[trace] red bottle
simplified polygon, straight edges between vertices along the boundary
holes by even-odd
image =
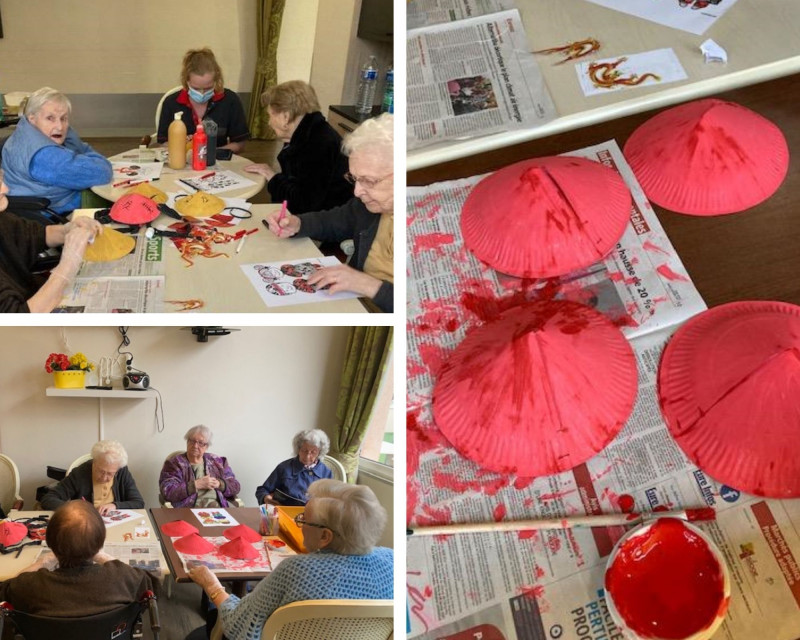
[[[192,169],[196,171],[206,170],[207,164],[207,136],[201,124],[198,124],[194,135],[192,139]]]

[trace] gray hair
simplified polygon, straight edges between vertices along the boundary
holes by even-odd
[[[206,441],[209,446],[212,444],[213,432],[207,426],[203,425],[197,425],[192,427],[188,430],[184,436],[184,438],[188,443],[188,440],[201,433],[203,439]]]
[[[319,449],[319,460],[328,453],[330,446],[330,440],[326,433],[320,429],[303,430],[295,435],[292,442],[294,453],[297,456],[301,447],[304,443],[308,443]]]
[[[70,100],[61,92],[50,87],[42,87],[34,92],[28,97],[24,111],[24,116],[36,115],[47,102],[54,102],[66,106],[69,114],[71,114],[72,106]]]
[[[343,139],[342,150],[345,155],[349,156],[358,151],[370,151],[383,157],[387,163],[392,164],[394,155],[393,132],[394,127],[392,114],[384,113],[377,117],[366,120]]]
[[[128,456],[126,451],[119,441],[107,440],[102,440],[95,443],[91,450],[91,457],[93,461],[101,457],[112,463],[118,463],[120,468],[127,466],[128,462]]]
[[[313,482],[308,489],[309,501],[314,500],[314,519],[336,532],[327,548],[338,553],[348,555],[364,555],[370,553],[382,534],[387,522],[387,512],[369,487],[362,485],[351,485],[337,480],[324,479]]]

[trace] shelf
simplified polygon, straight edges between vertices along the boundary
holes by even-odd
[[[135,391],[115,388],[110,390],[94,389],[64,389],[53,387],[46,387],[46,396],[90,398],[117,398],[136,399],[155,398],[156,394],[154,390],[141,390]]]

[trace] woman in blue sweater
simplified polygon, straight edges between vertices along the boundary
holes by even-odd
[[[219,608],[224,634],[230,640],[260,640],[264,622],[279,607],[296,601],[316,599],[393,599],[393,550],[374,546],[382,534],[387,518],[386,510],[381,506],[372,490],[362,485],[351,485],[331,479],[314,482],[308,489],[309,499],[304,512],[295,519],[302,528],[305,546],[309,553],[290,557],[284,560],[244,598],[228,594],[215,575],[205,566],[194,567],[189,576],[203,587],[209,598]]]
[[[23,117],[3,148],[2,165],[10,195],[17,196],[38,196],[50,199],[50,208],[59,213],[67,213],[81,206],[81,190],[109,182],[112,176],[112,167],[108,160],[81,140],[68,123],[71,112],[71,102],[63,93],[49,87],[42,87],[29,97]]]

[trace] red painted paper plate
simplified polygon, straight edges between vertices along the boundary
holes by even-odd
[[[236,537],[230,541],[221,545],[219,549],[224,554],[235,559],[251,559],[259,556],[259,552],[254,548],[252,544],[241,537]]]
[[[160,212],[156,203],[152,200],[138,193],[129,193],[118,199],[112,206],[109,213],[111,219],[117,222],[127,224],[144,224],[150,222],[159,216]]]
[[[533,302],[506,311],[496,319],[469,332],[444,365],[434,387],[433,408],[435,423],[457,450],[486,469],[528,477],[552,474],[568,470],[587,460],[604,448],[621,429],[631,412],[637,392],[637,369],[632,351],[621,331],[599,312],[574,302],[550,300]]]
[[[616,171],[584,158],[559,156],[533,159],[510,165],[486,177],[472,189],[462,209],[461,226],[465,244],[477,257],[500,272],[520,277],[538,278],[559,276],[593,264],[608,254],[622,235],[630,215],[631,195],[625,183]]]
[[[714,99],[704,99],[678,106],[659,113],[635,130],[624,146],[624,154],[648,198],[658,205],[672,211],[693,215],[706,216],[735,213],[751,208],[772,196],[784,180],[789,166],[789,151],[784,135],[775,124],[753,111],[737,104]]]
[[[190,524],[182,520],[171,521],[161,526],[161,532],[170,537],[181,537],[189,535],[193,533],[198,534],[198,529]]]
[[[258,532],[248,526],[243,524],[240,524],[226,529],[223,533],[224,537],[230,540],[240,537],[249,542],[260,542],[262,538]]]
[[[722,305],[697,315],[679,329],[668,344],[661,359],[658,377],[658,393],[663,415],[672,435],[691,461],[717,481],[751,494],[779,498],[800,497],[800,307],[787,303],[767,301],[748,301]]]
[[[192,533],[174,541],[173,547],[177,550],[184,553],[195,555],[208,553],[215,548],[213,544],[205,538],[196,533]]]

